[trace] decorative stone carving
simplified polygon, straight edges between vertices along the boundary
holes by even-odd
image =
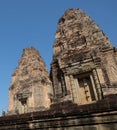
[[[110,95],[117,93],[117,90],[115,93],[114,91],[117,87],[117,55],[117,51],[110,42],[109,40],[103,32],[86,13],[79,9],[68,9],[59,20],[58,25],[58,26],[55,37],[55,42],[53,47],[54,51],[53,62],[52,60],[51,69],[51,78],[53,83],[55,100],[59,98],[59,101],[64,101],[65,97],[68,96],[68,90],[69,92],[69,99],[67,100],[71,100],[76,103],[81,104],[83,103],[81,102],[88,103],[86,99],[82,97],[87,97],[85,93],[83,95],[83,90],[84,92],[86,87],[82,88],[82,92],[78,92],[80,91],[79,82],[75,77],[81,77],[80,80],[88,79],[91,80],[90,83],[94,87],[89,86],[88,90],[89,92],[89,96],[91,96],[93,92],[95,97],[95,101],[100,100],[104,97]],[[65,92],[66,90],[66,95],[64,95],[62,82],[64,82],[64,83],[66,87]],[[85,101],[80,101],[81,97]],[[94,101],[93,98],[89,101],[91,102]],[[66,81],[65,79],[66,75],[68,77]],[[61,71],[62,73],[62,78],[61,75]],[[62,96],[57,96],[60,95]]]
[[[91,19],[91,18],[82,11],[78,9],[70,9],[65,12],[63,16],[59,21],[59,26],[56,33],[56,37],[54,47],[54,53],[53,60],[51,66],[51,71],[50,76],[53,86],[53,91],[45,65],[42,59],[37,50],[31,47],[24,50],[23,54],[18,66],[13,73],[12,78],[11,85],[9,89],[9,109],[8,114],[18,114],[9,116],[3,111],[2,116],[0,119],[0,130],[29,129],[47,129],[51,130],[55,129],[60,130],[72,130],[70,129],[79,130],[117,130],[117,63],[117,49],[112,46],[110,42],[104,34],[99,28]],[[46,110],[44,108],[49,108],[50,105],[50,109]],[[51,96],[54,92],[54,98]],[[23,114],[19,116],[22,112]]]
[[[51,81],[49,80],[49,76],[44,63],[39,53],[36,49],[32,48],[28,48],[23,51],[22,57],[17,68],[15,70],[12,77],[11,85],[9,89],[9,113],[13,113],[17,112],[21,113],[42,110],[49,108],[50,104],[67,101],[69,100],[79,105],[83,104],[87,104],[98,101],[105,97],[110,95],[117,94],[117,62],[117,50],[110,42],[103,32],[86,13],[79,9],[68,9],[59,20],[57,29],[55,37],[55,42],[53,46],[54,52],[53,59],[51,64],[51,68],[50,77]]]

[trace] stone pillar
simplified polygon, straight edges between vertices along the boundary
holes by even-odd
[[[98,96],[96,90],[96,88],[93,77],[92,76],[91,74],[90,77],[90,78],[92,85],[95,97],[96,100],[98,100]]]
[[[77,79],[74,79],[73,75],[70,75],[70,79],[71,87],[72,99],[74,103],[79,103],[80,101],[80,97],[79,99],[80,94],[78,88],[79,87],[78,84]]]
[[[52,76],[53,86],[55,98],[63,96],[62,95],[62,91],[61,82],[60,71],[58,65],[58,63],[56,62],[54,63],[52,63]]]
[[[94,79],[96,87],[97,95],[98,95],[98,99],[101,100],[102,98],[102,92],[99,80],[97,73],[97,70],[95,69],[94,68],[93,73]]]
[[[98,76],[99,78],[100,84],[105,84],[104,75],[103,77],[102,69],[98,68],[97,69]]]
[[[62,71],[61,74],[61,84],[62,90],[62,94],[64,97],[67,93],[66,84],[65,79],[65,77]]]
[[[66,85],[67,94],[70,95],[71,95],[71,89],[70,80],[70,76],[66,75],[64,76]]]

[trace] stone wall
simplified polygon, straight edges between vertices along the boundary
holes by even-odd
[[[76,104],[71,103],[73,102],[65,102],[52,105],[51,106],[50,110],[30,113],[18,115],[6,116],[0,117],[0,130],[34,130],[38,129],[49,130],[117,130],[117,97],[115,96],[113,97],[108,97],[108,98],[89,105],[83,105],[79,106]]]

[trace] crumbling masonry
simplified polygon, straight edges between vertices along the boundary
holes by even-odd
[[[11,84],[9,90],[9,105],[7,114],[0,118],[0,130],[13,130],[17,129],[26,130],[36,129],[53,130],[93,130],[116,130],[117,126],[117,59],[117,50],[110,42],[103,32],[93,20],[86,14],[82,10],[78,9],[68,9],[59,20],[58,24],[58,28],[56,32],[54,45],[53,46],[54,51],[50,74],[47,72],[45,64],[42,59],[39,53],[35,48],[31,47],[24,49],[23,53],[18,65],[13,74]]]
[[[19,62],[19,65],[15,70],[12,76],[12,79],[11,84],[9,90],[9,106],[8,113],[11,114],[15,114],[20,113],[18,114],[24,113],[36,111],[45,109],[49,108],[51,103],[52,87],[51,83],[49,79],[49,75],[46,69],[45,64],[42,59],[39,53],[35,48],[32,47],[24,49],[21,59]]]
[[[56,33],[54,47],[53,45],[54,53],[53,60],[51,66],[51,77],[54,89],[54,101],[56,102],[57,100],[62,101],[66,100],[70,100],[80,105],[81,104],[85,104],[97,101],[109,95],[116,94],[117,92],[117,51],[115,47],[111,44],[109,40],[105,35],[102,30],[100,30],[98,26],[91,20],[91,18],[82,11],[78,9],[79,10],[71,9],[65,12],[63,16],[59,19],[59,25],[57,30]]]
[[[52,85],[49,79],[49,75],[47,71],[44,63],[38,51],[32,47],[24,50],[21,60],[19,61],[19,65],[16,69],[12,77],[11,85],[9,91],[9,109],[10,113],[17,112],[21,113],[35,111],[45,108],[49,108],[52,103],[56,103],[66,101],[71,101],[78,104],[78,105],[83,104],[87,104],[98,101],[105,97],[109,95],[116,94],[117,92],[117,51],[110,42],[103,32],[91,19],[91,18],[82,11],[78,9],[70,9],[65,12],[63,16],[59,19],[58,28],[56,32],[55,38],[55,42],[53,46],[54,51],[53,60],[51,64],[51,71],[50,78],[51,76]],[[53,84],[53,89],[51,88]]]

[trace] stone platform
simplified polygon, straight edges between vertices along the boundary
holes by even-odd
[[[71,101],[63,102],[56,104],[51,105],[51,107],[50,109],[46,111],[42,111],[29,113],[19,115],[5,116],[0,117],[0,130],[34,130],[38,129],[49,130],[117,130],[117,96],[111,96],[104,99],[95,103],[84,105],[82,105],[78,106],[77,104],[73,104]]]

